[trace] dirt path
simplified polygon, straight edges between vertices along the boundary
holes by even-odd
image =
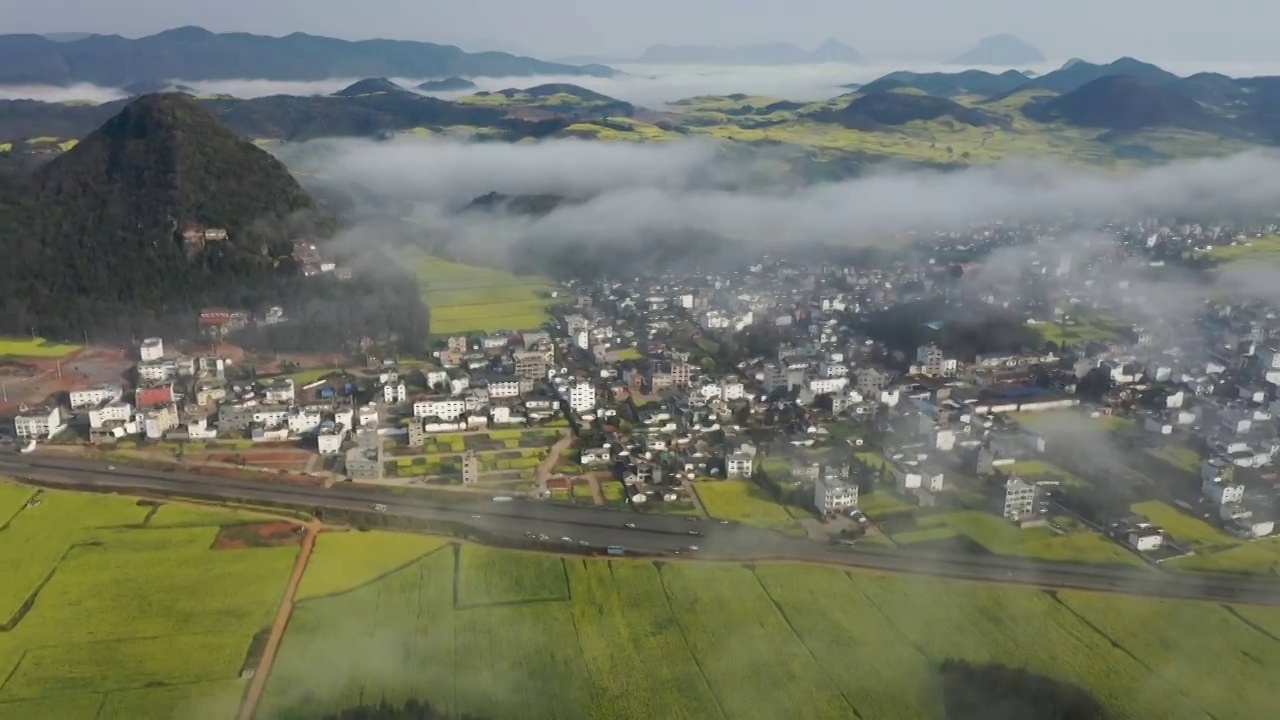
[[[689,496],[693,505],[699,516],[703,519],[709,519],[710,517],[703,504],[692,483],[687,478],[682,480],[682,485],[686,492]]]
[[[588,476],[589,485],[592,491],[593,499],[596,506],[602,506],[606,504],[606,500],[603,493],[599,480],[594,474]]]
[[[546,458],[537,466],[536,475],[540,494],[544,496],[548,495],[547,481],[550,477],[553,469],[560,456],[572,443],[574,437],[572,433],[566,431],[562,437],[551,447]]]
[[[240,710],[238,720],[252,720],[259,704],[283,636],[293,610],[298,589],[305,570],[314,548],[317,534],[321,526],[319,522],[312,521],[306,524],[306,533],[266,643]]]

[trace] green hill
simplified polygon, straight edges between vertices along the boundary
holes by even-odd
[[[29,178],[6,187],[0,205],[0,248],[6,259],[0,268],[0,332],[29,332],[32,327],[55,337],[77,336],[82,329],[126,324],[145,315],[158,320],[207,304],[241,305],[269,290],[290,262],[293,238],[327,230],[333,223],[291,176],[282,163],[222,125],[212,113],[185,94],[149,95],[133,102],[66,153],[37,169]],[[184,241],[182,232],[189,227],[224,229],[226,238],[197,245]]]

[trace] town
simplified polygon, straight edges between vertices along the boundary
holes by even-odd
[[[1147,222],[1103,227],[1107,242],[1047,242],[1070,234],[1060,226],[998,224],[927,238],[916,261],[802,263],[763,256],[739,271],[568,283],[543,328],[446,336],[426,358],[312,358],[308,364],[253,356],[225,342],[226,334],[247,324],[288,322],[284,308],[273,308],[262,317],[220,308],[201,313],[199,340],[142,339],[131,351],[131,367],[116,382],[82,383],[17,408],[11,430],[23,451],[96,455],[124,463],[176,464],[237,477],[392,486],[415,491],[527,499],[747,524],[824,542],[930,548],[1113,564],[1179,562],[1205,569],[1233,569],[1257,560],[1239,548],[1272,534],[1279,488],[1271,463],[1280,443],[1280,345],[1275,311],[1257,299],[1201,298],[1161,284],[1209,254],[1266,243],[1277,228]],[[333,271],[309,247],[298,247],[318,271]],[[69,358],[56,366],[60,378],[78,361]]]

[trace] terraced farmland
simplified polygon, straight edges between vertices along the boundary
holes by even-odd
[[[305,718],[346,705],[418,697],[453,712],[520,718],[787,718],[802,707],[805,717],[909,719],[944,717],[937,667],[945,658],[1001,662],[1071,681],[1091,691],[1120,718],[1252,719],[1280,700],[1280,693],[1259,675],[1280,666],[1280,650],[1266,628],[1280,629],[1280,610],[1265,608],[1226,609],[1211,605],[964,583],[777,563],[749,565],[564,558],[467,546],[443,548],[366,586],[301,603],[290,626],[267,693],[265,718]],[[1241,678],[1249,681],[1249,694],[1233,691]]]
[[[555,288],[547,279],[534,276],[517,276],[504,271],[459,263],[433,257],[426,257],[417,260],[417,271],[423,300],[430,309],[431,322],[430,333],[439,335],[506,330],[529,330],[539,328],[549,317],[547,307],[553,301],[548,294]]]

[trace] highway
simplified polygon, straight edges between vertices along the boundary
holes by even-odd
[[[897,572],[1064,589],[1082,589],[1170,598],[1280,605],[1280,582],[1270,577],[1207,576],[1159,571],[1151,568],[1039,562],[1017,558],[964,554],[927,554],[893,548],[832,546],[738,525],[668,516],[559,505],[529,500],[505,502],[446,502],[346,484],[326,488],[285,483],[264,478],[260,481],[236,480],[178,471],[159,471],[122,465],[110,471],[106,462],[31,455],[0,454],[0,474],[77,489],[182,497],[281,503],[307,510],[320,509],[369,511],[374,503],[386,505],[386,514],[471,527],[496,535],[523,539],[529,533],[548,536],[547,550],[566,549],[565,536],[576,547],[581,540],[596,548],[615,544],[640,553],[672,553],[676,550],[708,559],[745,561],[771,559],[810,561]]]

